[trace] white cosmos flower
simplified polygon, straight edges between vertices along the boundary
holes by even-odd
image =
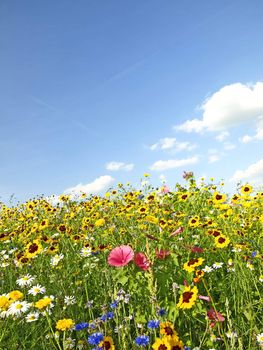
[[[31,274],[26,274],[28,275],[23,276],[20,278],[16,280],[16,283],[21,287],[30,286],[34,280],[35,278],[30,275]]]
[[[46,292],[46,288],[38,284],[34,286],[28,291],[28,294],[30,294],[34,296],[38,294],[44,294]]]
[[[29,308],[31,305],[31,304],[25,301],[14,301],[9,307],[7,311],[7,315],[16,315],[16,316],[26,312]]]
[[[26,317],[25,316],[26,322],[30,323],[31,322],[37,321],[39,317],[39,313],[37,312],[31,312],[33,313],[29,313]]]
[[[90,247],[83,247],[81,250],[80,254],[82,257],[86,257],[90,256],[92,252]]]

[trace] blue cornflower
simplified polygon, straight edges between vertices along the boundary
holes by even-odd
[[[159,316],[164,316],[166,314],[166,310],[164,308],[160,308],[157,313],[158,313]]]
[[[88,337],[88,343],[92,345],[97,345],[102,341],[104,337],[102,333],[94,333],[89,336]]]
[[[75,330],[80,331],[78,330],[82,330],[88,327],[90,325],[86,322],[83,322],[75,325]]]
[[[160,323],[160,321],[158,320],[149,320],[147,326],[149,328],[154,329],[159,327]]]
[[[114,302],[110,304],[111,309],[113,309],[117,308],[118,304],[118,301],[117,300],[115,301]]]
[[[113,318],[114,316],[114,312],[110,311],[112,312],[109,312],[101,316],[100,319],[103,321],[105,321],[109,319],[109,320]]]
[[[184,346],[184,350],[191,350],[191,348],[186,346]]]
[[[135,341],[136,345],[143,346],[147,346],[149,342],[149,336],[143,335],[136,337]]]
[[[251,255],[252,259],[253,258],[257,255],[257,251],[253,251]]]

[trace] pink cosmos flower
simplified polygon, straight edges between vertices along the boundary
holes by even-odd
[[[119,267],[127,265],[133,258],[134,256],[134,252],[130,246],[123,245],[113,249],[110,253],[108,257],[108,264],[112,266]]]
[[[148,270],[150,266],[150,263],[144,253],[140,252],[141,253],[136,253],[134,259],[134,263],[143,270]]]
[[[204,300],[208,302],[212,301],[211,300],[209,296],[206,296],[200,295],[197,297],[201,300]]]
[[[168,256],[170,255],[170,251],[168,250],[160,249],[156,249],[156,257],[159,259],[164,259]]]
[[[168,186],[166,185],[164,185],[161,189],[161,193],[165,194],[169,192],[170,190]]]

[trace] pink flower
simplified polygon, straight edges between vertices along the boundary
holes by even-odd
[[[212,301],[211,300],[209,296],[204,296],[200,295],[197,297],[201,300],[204,300],[208,302]]]
[[[170,190],[168,186],[166,185],[165,185],[161,188],[161,192],[164,194],[168,193]]]
[[[141,253],[136,253],[134,259],[134,263],[143,270],[148,270],[150,266],[150,263],[144,253],[140,252]]]
[[[170,237],[172,237],[181,233],[181,231],[182,233],[184,229],[182,226],[180,227],[170,234]]]
[[[158,249],[160,250],[156,249],[156,257],[159,259],[164,259],[168,256],[170,255],[170,251],[168,250]]]
[[[118,267],[127,265],[133,258],[134,256],[134,252],[130,246],[127,246],[123,245],[113,249],[110,253],[108,257],[108,264],[112,266]]]

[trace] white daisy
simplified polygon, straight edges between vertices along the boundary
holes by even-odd
[[[33,313],[29,313],[26,317],[25,316],[26,322],[30,323],[31,322],[37,321],[39,317],[39,313],[37,312],[31,312]]]
[[[90,256],[92,252],[90,247],[83,247],[81,250],[80,254],[82,257],[86,257]]]
[[[21,287],[30,286],[34,280],[35,278],[30,275],[31,274],[26,274],[28,275],[23,276],[20,278],[16,280],[16,283]]]
[[[223,266],[223,262],[216,262],[211,266],[215,269],[218,269],[222,267]]]
[[[203,271],[207,273],[209,273],[213,271],[213,268],[206,265],[204,269],[203,267]]]
[[[44,294],[46,292],[46,288],[38,284],[34,286],[28,291],[28,294],[30,294],[34,296],[38,294]]]
[[[31,304],[25,301],[14,301],[9,307],[7,311],[7,315],[16,315],[16,316],[26,312],[29,308],[31,305]]]
[[[51,266],[57,266],[60,261],[64,258],[64,255],[62,254],[56,254],[55,256],[51,258],[51,263],[50,261]]]
[[[64,301],[65,304],[68,305],[74,305],[76,302],[76,300],[74,296],[65,296]]]
[[[261,333],[257,335],[257,341],[260,346],[263,345],[263,333]]]

